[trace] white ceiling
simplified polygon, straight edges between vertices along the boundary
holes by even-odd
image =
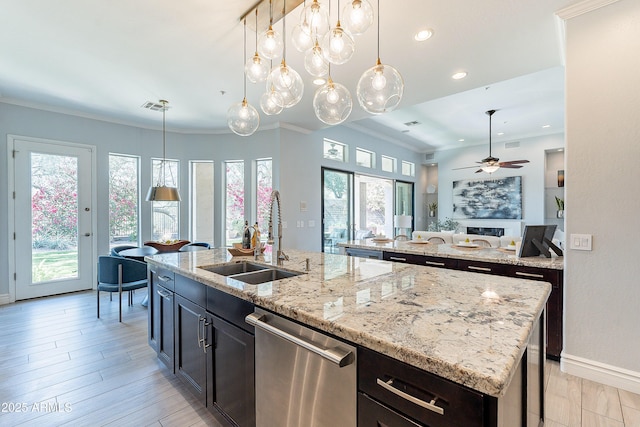
[[[0,101],[44,108],[157,129],[161,114],[141,108],[144,102],[168,98],[171,108],[167,115],[168,130],[205,133],[227,133],[226,112],[229,106],[243,99],[243,27],[238,18],[255,4],[255,0],[109,0],[0,0]],[[356,53],[348,64],[332,67],[332,78],[350,88],[355,104],[348,125],[424,152],[486,142],[488,133],[487,109],[499,110],[493,117],[494,133],[505,132],[501,137],[494,136],[495,142],[564,131],[564,76],[560,26],[554,14],[577,0],[447,0],[380,0],[380,55],[382,62],[398,68],[405,81],[405,94],[398,110],[379,116],[368,115],[357,104],[354,93],[358,77],[376,62],[376,26],[356,39]],[[304,68],[301,54],[287,41],[287,62],[305,78],[305,95],[299,104],[275,117],[261,114],[261,129],[286,124],[313,131],[326,126],[315,117],[311,105],[314,87]],[[248,101],[257,107],[265,85],[247,83]],[[427,26],[436,32],[432,38],[420,44],[413,39],[414,32]],[[286,17],[287,33],[297,22],[301,6]],[[247,55],[254,53],[254,33],[248,29]],[[469,73],[467,79],[453,80],[450,76],[461,69]],[[404,122],[417,121],[421,124],[406,128]],[[331,5],[335,22],[336,0]],[[281,22],[273,26],[281,31]]]

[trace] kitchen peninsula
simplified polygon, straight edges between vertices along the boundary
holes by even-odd
[[[465,247],[449,244],[432,244],[425,241],[416,242],[391,240],[387,242],[377,242],[372,239],[346,241],[338,244],[348,255],[399,262],[496,275],[526,278],[551,283],[552,289],[546,308],[546,331],[547,337],[546,354],[548,358],[559,361],[563,343],[563,281],[564,257],[556,257],[546,258],[541,256],[520,258],[516,256],[515,251],[503,248]]]
[[[544,362],[542,321],[546,301],[551,291],[550,284],[524,279],[485,275],[393,262],[310,252],[288,251],[289,259],[282,268],[300,273],[296,276],[257,284],[249,284],[210,271],[213,267],[244,262],[272,265],[271,253],[267,252],[256,261],[251,257],[231,257],[224,248],[200,252],[161,254],[147,258],[150,275],[150,342],[166,365],[178,375],[207,406],[215,407],[241,425],[254,425],[255,419],[237,420],[244,413],[251,413],[252,396],[242,395],[256,390],[244,390],[234,401],[247,402],[241,410],[225,404],[225,392],[216,392],[218,381],[212,373],[227,375],[213,365],[223,363],[219,356],[202,356],[205,367],[195,369],[196,374],[209,378],[195,378],[193,361],[184,358],[217,352],[230,332],[242,338],[244,354],[232,353],[234,362],[225,366],[245,365],[233,384],[253,385],[252,366],[247,366],[247,360],[253,361],[253,329],[243,318],[257,306],[357,346],[358,384],[352,395],[358,399],[358,425],[370,425],[370,417],[389,417],[432,425],[477,426],[538,425],[543,413],[543,392],[542,382]],[[207,327],[216,328],[215,341],[209,341]],[[191,330],[183,321],[194,312]],[[187,350],[184,340],[192,340],[193,354]],[[409,401],[417,394],[425,406]]]

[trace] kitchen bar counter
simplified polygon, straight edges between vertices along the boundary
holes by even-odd
[[[149,264],[160,266],[285,316],[491,396],[498,397],[505,392],[527,345],[534,323],[540,317],[551,289],[549,283],[504,277],[485,275],[398,263],[327,254],[287,250],[290,260],[284,263],[285,269],[303,272],[309,258],[310,271],[299,276],[256,285],[250,285],[198,268],[243,260],[253,261],[253,257],[231,257],[224,248],[200,252],[159,254],[145,259]],[[269,249],[257,262],[272,264]]]
[[[358,240],[337,243],[339,247],[348,248],[353,248],[383,252],[386,251],[409,254],[422,255],[444,258],[449,258],[480,261],[503,264],[540,268],[560,270],[564,269],[564,258],[552,256],[551,258],[540,257],[530,257],[520,258],[516,256],[515,251],[509,251],[503,248],[468,248],[460,247],[450,244],[412,243],[409,241],[393,241],[385,243],[377,243],[370,239]]]

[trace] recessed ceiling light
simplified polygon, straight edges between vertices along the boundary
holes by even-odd
[[[451,78],[457,80],[465,78],[467,76],[467,72],[463,71],[462,71],[454,73],[451,77],[453,77]]]
[[[413,120],[415,121],[405,122],[404,125],[407,126],[415,126],[421,124],[420,122]]]
[[[326,83],[326,80],[323,78],[317,78],[313,80],[313,84],[316,85],[322,85]]]
[[[549,128],[552,126],[549,124],[545,124],[547,125],[543,125],[542,128]]]
[[[414,39],[417,41],[424,41],[432,37],[434,33],[433,29],[424,29],[419,31],[415,34]]]
[[[408,133],[411,131],[409,130],[402,130],[401,133]]]
[[[458,142],[463,142],[466,140],[462,139],[459,139]]]
[[[563,152],[564,150],[565,149],[561,148],[556,151],[560,152]]]
[[[504,132],[498,132],[497,135],[500,136],[504,135]]]

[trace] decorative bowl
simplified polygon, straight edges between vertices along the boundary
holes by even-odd
[[[178,240],[176,241],[170,241],[170,243],[154,241],[148,241],[144,242],[144,246],[149,246],[154,248],[160,252],[176,252],[182,247],[191,242],[187,240]]]
[[[254,254],[254,250],[253,248],[245,249],[247,248],[242,248],[242,244],[240,243],[234,243],[232,248],[227,248],[228,252],[233,256],[247,256],[252,255]],[[264,253],[266,247],[263,242],[261,244],[260,253]]]

